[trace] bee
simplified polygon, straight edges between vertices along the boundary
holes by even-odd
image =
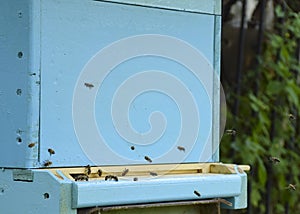
[[[181,146],[177,146],[177,148],[180,152],[181,151],[185,152],[185,147]]]
[[[296,186],[297,185],[289,184],[287,188],[285,188],[291,190],[296,191]]]
[[[201,195],[198,191],[194,190],[194,194],[198,196],[199,197],[201,197]]]
[[[237,133],[238,132],[234,129],[228,129],[227,131],[226,129],[226,134],[235,136]]]
[[[82,175],[78,175],[75,177],[75,181],[88,181],[89,179],[90,178],[86,175],[80,174]]]
[[[98,176],[101,177],[102,175],[102,170],[100,168],[97,172]]]
[[[48,151],[50,155],[50,156],[55,154],[55,151],[53,149],[49,148],[48,147]]]
[[[275,164],[279,163],[280,161],[280,159],[276,157],[269,157],[269,161]]]
[[[93,84],[89,83],[84,83],[84,84],[87,88],[91,89],[95,86]]]
[[[295,120],[297,118],[292,114],[288,114],[289,119],[291,120]]]
[[[151,172],[148,173],[152,176],[157,176],[158,174],[154,172],[149,171]]]
[[[124,176],[129,172],[129,169],[126,169],[125,167],[125,169],[122,173],[121,175]]]
[[[52,165],[52,162],[49,160],[47,160],[43,162],[43,166],[46,167],[48,167]]]
[[[85,172],[84,173],[88,175],[92,174],[91,173],[91,169],[90,165],[87,165],[85,168]]]
[[[110,180],[118,181],[118,177],[113,175],[108,175],[106,176],[105,177],[105,181]]]
[[[150,159],[148,156],[143,157],[146,158],[144,159],[150,163],[152,163],[151,157]]]
[[[138,181],[138,179],[139,178],[135,177],[134,176],[133,181]]]
[[[30,148],[34,147],[36,143],[32,143],[28,144],[28,147]]]

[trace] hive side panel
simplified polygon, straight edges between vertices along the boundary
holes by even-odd
[[[180,48],[174,51],[175,45],[162,49],[163,54],[175,56],[174,53],[185,57],[185,63],[153,54],[143,54],[119,61],[115,67],[105,67],[128,52],[150,50],[151,46],[144,42],[145,47],[135,45],[141,40],[135,40],[131,37],[137,37],[142,39],[141,35],[163,35],[163,38],[170,37],[188,45],[182,45],[200,53],[202,59],[207,61],[198,67],[213,65],[214,61],[214,16],[211,15],[119,4],[97,1],[42,1],[41,54],[42,63],[41,114],[41,162],[50,158],[54,166],[63,166],[94,165],[88,152],[100,160],[96,165],[119,165],[153,163],[165,163],[211,161],[212,157],[212,109],[213,73],[208,69],[201,70],[201,80],[189,69],[197,67],[198,60],[189,59],[189,54]],[[182,126],[183,115],[191,113],[190,104],[184,103],[186,96],[177,87],[168,83],[164,84],[163,78],[170,78],[179,84],[183,84],[186,89],[186,94],[196,95],[190,100],[198,105],[199,117],[200,125],[196,127],[188,119]],[[118,104],[116,91],[127,95],[134,92],[139,87],[148,87],[152,80],[152,88],[146,92],[141,89],[140,94],[132,99],[130,105]],[[148,132],[153,128],[159,127],[163,129],[164,119],[166,123],[165,132],[152,139],[157,140],[149,143],[145,141]],[[106,51],[111,55],[104,59],[98,58],[102,51],[125,43],[120,42],[130,37],[134,42],[124,45],[129,49],[118,48],[110,52]],[[187,136],[195,136],[191,132],[196,129],[200,134],[196,136],[196,142],[189,140],[176,144],[176,140],[184,129]],[[74,97],[77,92],[83,96],[84,100],[76,104],[80,105],[75,113],[82,115],[81,121],[74,121]],[[120,137],[119,134],[126,134],[130,132],[119,133],[117,125],[123,128],[131,127],[139,134],[140,138],[135,138],[134,133],[126,137]],[[114,109],[117,117],[129,114],[130,123],[114,122],[112,116]],[[84,71],[91,61],[97,64],[95,76],[88,76]],[[148,74],[147,78],[143,78],[133,85],[138,86],[129,90],[120,90],[134,80],[138,79],[143,74]],[[158,42],[152,45],[154,50],[167,44]],[[47,152],[48,148],[54,149],[56,153],[52,156]],[[107,72],[105,78],[101,79],[101,72]],[[185,147],[185,151],[177,149],[177,145]],[[166,96],[166,90],[171,93],[175,96]],[[116,108],[110,108],[113,102],[117,103]],[[205,152],[206,159],[198,156]],[[204,82],[207,87],[207,92],[203,87]],[[151,130],[160,133],[160,129]],[[86,149],[87,145],[96,145],[91,147]],[[155,80],[155,75],[162,77]],[[204,152],[204,145],[209,145]],[[86,114],[94,118],[82,116]],[[154,123],[150,125],[152,117]],[[151,161],[145,157],[150,157]]]

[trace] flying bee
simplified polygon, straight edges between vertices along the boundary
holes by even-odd
[[[201,195],[198,191],[194,190],[194,194],[198,196],[199,197],[201,197]]]
[[[151,157],[150,159],[148,156],[143,157],[146,158],[144,159],[150,163],[152,163]]]
[[[92,174],[91,173],[91,169],[90,165],[87,165],[85,168],[85,169],[84,173],[88,175]]]
[[[125,167],[125,169],[122,173],[121,175],[124,176],[129,172],[129,169],[126,169]]]
[[[110,180],[118,181],[118,177],[113,175],[108,175],[106,176],[105,177],[105,181]]]
[[[49,148],[48,147],[48,151],[50,155],[50,156],[55,154],[55,151],[53,149]]]
[[[135,177],[134,176],[133,181],[138,181],[138,179],[139,178]]]
[[[97,173],[100,178],[102,175],[102,170],[100,169],[98,169]]]
[[[151,172],[150,170],[149,174],[152,176],[156,176],[159,175],[155,172]]]
[[[82,175],[78,175],[75,177],[75,181],[88,181],[89,179],[90,178],[86,175],[80,174]]]
[[[185,152],[185,147],[181,146],[177,146],[177,148],[180,152],[181,151]]]
[[[293,114],[289,113],[291,114],[288,114],[289,119],[291,120],[295,120],[296,118]]]
[[[30,148],[34,147],[36,143],[32,143],[28,144],[28,147]]]
[[[269,157],[269,161],[275,164],[279,163],[280,161],[280,159],[276,157]]]
[[[296,186],[297,185],[289,184],[287,188],[285,188],[291,190],[296,191]]]
[[[235,129],[228,129],[227,131],[226,129],[226,134],[234,136],[238,133],[237,132]]]
[[[87,88],[91,89],[95,86],[93,84],[89,83],[84,83],[84,84]]]
[[[48,167],[52,165],[52,162],[49,160],[47,160],[43,162],[43,166],[46,167]]]

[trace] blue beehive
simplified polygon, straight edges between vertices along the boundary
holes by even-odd
[[[52,201],[53,210],[62,212],[62,206],[72,212],[78,208],[83,207],[179,200],[189,200],[200,196],[193,194],[189,196],[195,182],[201,180],[203,185],[202,198],[225,197],[232,200],[235,208],[245,207],[245,174],[238,170],[237,166],[213,165],[202,165],[197,163],[218,162],[219,126],[219,80],[221,0],[207,1],[187,0],[182,1],[154,0],[115,1],[95,0],[58,0],[52,1],[40,0],[6,1],[0,3],[1,18],[0,45],[1,54],[0,63],[0,118],[1,133],[0,168],[20,168],[13,170],[6,169],[2,173],[5,181],[1,188],[6,191],[6,186],[15,185],[14,189],[23,188],[20,183],[10,183],[9,179],[11,175],[14,181],[30,181],[26,188],[30,189],[42,180],[50,179],[54,186],[58,183],[63,184],[61,188],[72,189],[72,201],[58,206],[56,201]],[[181,173],[180,178],[175,176],[149,182],[144,173],[146,167],[151,176],[156,175],[159,170],[164,174],[179,166],[180,170],[191,172],[222,173],[208,181],[199,175],[187,178]],[[114,174],[123,175],[124,167],[129,169],[129,176],[143,175],[145,180],[135,184],[126,180],[117,184],[99,182],[96,173],[100,168]],[[75,174],[82,173],[86,165],[93,166],[90,178],[96,182],[74,182]],[[61,201],[61,190],[45,190],[47,194],[54,195]],[[163,192],[159,195],[151,195],[151,190],[156,188]],[[231,183],[227,188],[222,188],[222,180]],[[112,195],[103,197],[103,191],[111,190]],[[121,189],[125,190],[117,197],[113,192]],[[43,191],[49,186],[44,184],[37,187]],[[77,167],[62,171],[60,167]],[[132,197],[124,197],[128,191],[132,193]],[[214,190],[209,187],[212,180],[214,184]],[[230,175],[224,176],[224,170]],[[179,188],[172,190],[174,185]],[[40,169],[46,167],[50,170]]]
[[[0,166],[15,167],[39,167],[43,161],[49,159],[48,147],[54,149],[56,153],[51,159],[54,167],[67,166],[79,166],[83,164],[122,165],[145,163],[144,156],[148,156],[156,163],[202,162],[217,161],[218,143],[218,123],[212,123],[219,118],[218,98],[218,79],[213,77],[219,73],[220,15],[220,3],[214,1],[202,3],[195,1],[185,1],[177,4],[167,1],[48,1],[3,1],[1,7],[4,15],[1,20],[3,32],[1,36],[2,51],[1,64],[1,134],[0,139],[5,149],[1,150]],[[185,148],[185,152],[178,150],[177,146]]]

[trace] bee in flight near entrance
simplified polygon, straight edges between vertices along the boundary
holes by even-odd
[[[276,157],[269,157],[269,161],[275,164],[280,163],[280,159]]]
[[[235,129],[228,129],[227,131],[226,129],[226,134],[234,136],[238,133],[237,132]]]

